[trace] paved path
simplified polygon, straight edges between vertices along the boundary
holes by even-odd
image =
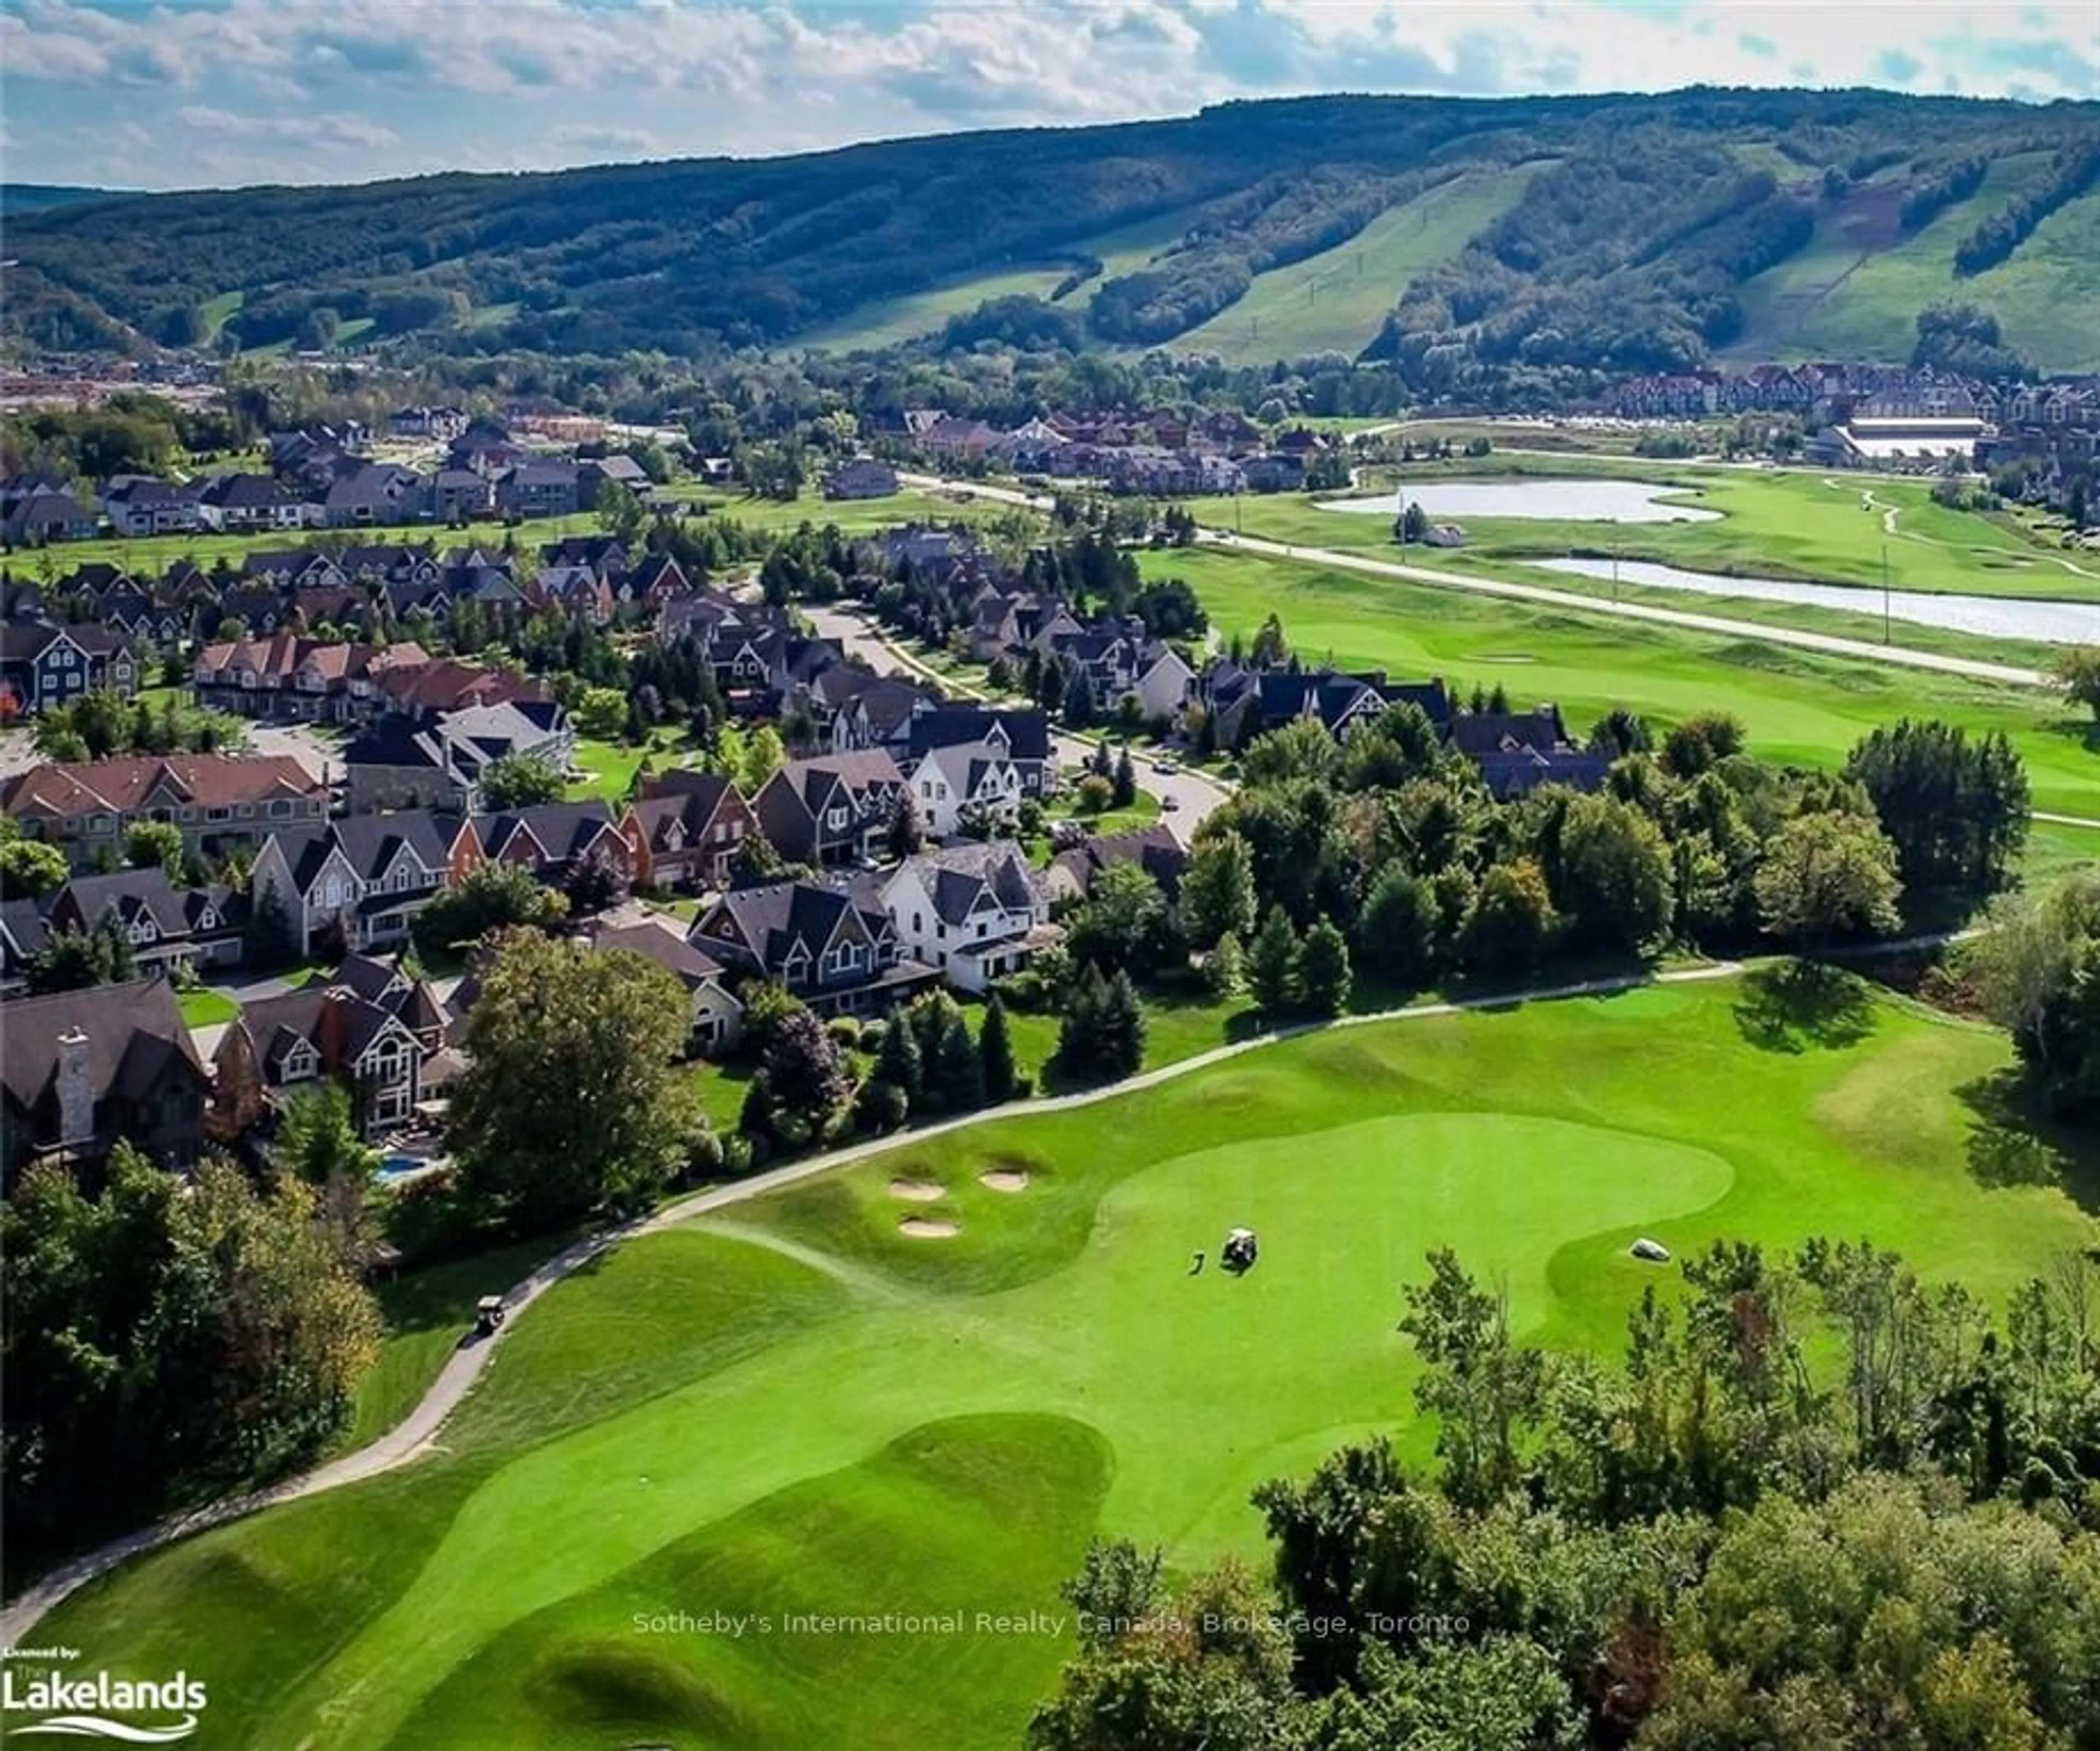
[[[1795,629],[1642,603],[1618,602],[1541,585],[1507,582],[1321,548],[1299,546],[1205,527],[1198,531],[1202,540],[1230,549],[1583,613],[1594,613],[1733,637],[1745,637],[1836,655],[1930,671],[2008,685],[2055,690],[2051,677],[2033,669]],[[908,477],[912,485],[963,490],[996,502],[1046,508],[1050,501],[1019,491],[915,475]]]
[[[398,1468],[430,1452],[446,1420],[473,1387],[519,1314],[554,1285],[624,1241],[659,1232],[841,1167],[955,1130],[997,1120],[1072,1109],[1151,1088],[1282,1041],[1323,1030],[1410,1021],[1627,990],[1647,986],[1707,982],[1736,977],[1749,964],[1732,961],[1656,974],[1630,974],[1289,1025],[1255,1035],[1101,1087],[1018,1101],[828,1152],[679,1199],[651,1215],[585,1238],[545,1263],[505,1294],[507,1321],[488,1339],[464,1338],[421,1400],[395,1428],[364,1448],[270,1488],[168,1519],[84,1555],[43,1577],[0,1612],[0,1646],[24,1646],[38,1621],[78,1589],[136,1556],[261,1510],[359,1483]],[[1896,948],[1946,941],[1933,937],[1885,946]]]

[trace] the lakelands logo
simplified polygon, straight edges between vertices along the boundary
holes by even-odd
[[[26,1671],[0,1668],[0,1714],[7,1740],[48,1736],[95,1739],[128,1744],[160,1745],[178,1744],[196,1733],[208,1700],[205,1684],[181,1671],[165,1679],[141,1681],[114,1677],[106,1670],[77,1675],[60,1670]],[[13,1658],[34,1657],[35,1650],[8,1650]]]

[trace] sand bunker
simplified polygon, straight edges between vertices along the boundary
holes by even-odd
[[[938,1184],[903,1178],[895,1178],[890,1182],[889,1193],[895,1198],[914,1202],[936,1202],[945,1195],[945,1189]]]
[[[959,1224],[951,1220],[914,1216],[904,1219],[899,1224],[899,1232],[909,1237],[931,1239],[951,1238],[960,1232]]]
[[[1026,1190],[1030,1184],[1030,1174],[1026,1169],[1001,1168],[986,1171],[979,1175],[981,1183],[990,1189],[1003,1193],[1013,1193]]]

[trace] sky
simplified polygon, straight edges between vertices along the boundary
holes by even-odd
[[[875,139],[990,126],[1096,122],[1182,114],[1222,99],[1339,90],[1476,95],[1668,89],[1688,84],[1851,86],[2047,101],[2100,96],[2100,0],[2024,7],[2007,0],[1520,0],[1454,6],[1435,0],[0,0],[0,175],[11,181],[151,188],[364,180],[449,169],[513,170],[673,157],[775,154]]]

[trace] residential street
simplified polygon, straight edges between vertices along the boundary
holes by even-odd
[[[982,693],[933,669],[914,655],[892,642],[873,622],[856,610],[836,606],[812,607],[805,610],[820,636],[837,640],[848,651],[881,671],[937,682],[947,691],[982,697]],[[1206,774],[1181,768],[1169,774],[1158,772],[1154,756],[1133,749],[1140,789],[1161,798],[1164,818],[1185,845],[1192,840],[1197,826],[1228,798],[1229,787]],[[1053,740],[1061,763],[1075,766],[1092,753],[1093,743],[1063,732],[1055,732]]]

